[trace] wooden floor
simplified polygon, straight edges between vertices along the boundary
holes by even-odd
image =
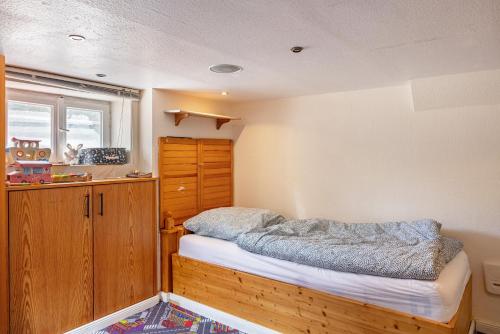
[[[471,318],[471,281],[467,285],[459,310],[450,323],[445,324],[417,317],[411,315],[301,287],[191,259],[174,254],[172,258],[173,276],[173,293],[284,333],[363,334],[382,334],[386,333],[401,334],[467,334]]]

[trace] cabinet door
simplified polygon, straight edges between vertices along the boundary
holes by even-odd
[[[180,225],[187,219],[198,213],[198,162],[197,141],[193,139],[164,137],[160,138],[159,147],[159,166],[161,190],[160,196],[161,206],[161,215],[162,228],[169,227],[165,225],[166,213],[170,212],[176,225]]]
[[[157,232],[155,208],[155,181],[126,183],[94,186],[93,214],[94,224],[94,315],[96,319],[151,297],[157,293],[156,282],[156,242]]]
[[[232,144],[232,140],[216,139],[200,139],[198,142],[198,156],[200,168],[200,195],[199,212],[213,208],[231,206],[233,205],[233,199]]]
[[[72,187],[57,189],[14,191],[9,193],[10,301],[10,322],[11,334],[26,333],[35,333],[48,334],[61,333],[92,321],[93,313],[92,223],[90,216],[90,187]]]

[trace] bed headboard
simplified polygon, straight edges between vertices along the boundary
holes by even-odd
[[[233,144],[231,139],[202,139],[167,137],[160,137],[159,142],[160,206],[161,213],[160,228],[167,229],[181,225],[187,219],[203,211],[208,209],[233,205]]]

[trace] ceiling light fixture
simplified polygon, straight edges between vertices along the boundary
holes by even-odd
[[[229,64],[216,64],[218,65],[213,65],[209,67],[209,70],[216,73],[223,73],[225,74],[230,73],[234,73],[242,71],[243,69],[241,66]]]
[[[222,91],[221,94],[223,96],[227,96],[228,94],[228,92],[226,91]]]
[[[290,49],[293,53],[299,53],[303,51],[304,47],[300,46],[295,46]]]
[[[99,73],[95,75],[98,77],[101,78],[108,76],[107,75],[102,73]]]
[[[68,38],[72,39],[70,40],[78,41],[82,41],[86,39],[84,36],[75,34],[72,34],[68,35]]]

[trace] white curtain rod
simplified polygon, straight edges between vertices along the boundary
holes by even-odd
[[[22,81],[49,86],[56,86],[69,89],[94,92],[98,92],[106,94],[136,98],[140,98],[141,91],[137,89],[126,87],[113,85],[92,81],[81,79],[50,73],[10,66],[6,66],[6,78],[16,81]]]

